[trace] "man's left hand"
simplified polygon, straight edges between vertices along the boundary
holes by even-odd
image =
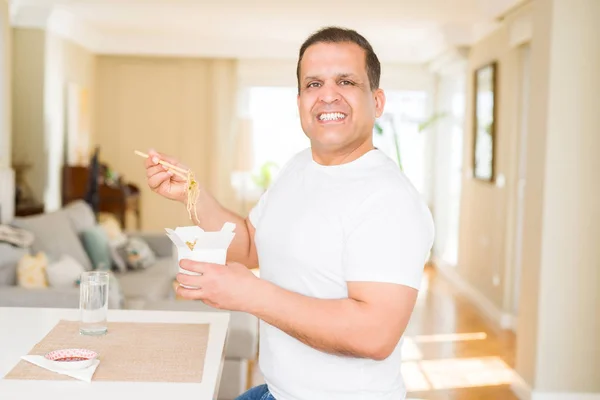
[[[242,311],[248,307],[250,302],[256,298],[260,281],[246,266],[238,263],[232,263],[225,265],[197,262],[189,260],[181,260],[179,264],[181,268],[193,272],[199,273],[202,275],[189,275],[182,273],[177,274],[177,281],[182,285],[198,288],[199,289],[190,289],[179,286],[177,288],[177,294],[183,298],[193,300],[200,300],[212,307],[235,311]]]

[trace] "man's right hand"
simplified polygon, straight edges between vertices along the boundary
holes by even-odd
[[[162,160],[179,167],[187,169],[176,160],[172,158],[159,153],[151,149],[148,153],[149,157],[146,159],[145,163],[148,186],[155,192],[166,198],[184,203],[187,199],[186,186],[186,180],[170,171],[167,167],[158,162]]]
[[[192,221],[206,231],[220,231],[225,223],[230,222],[236,224],[235,236],[228,250],[227,257],[227,262],[237,262],[251,268],[256,268],[258,264],[258,257],[254,240],[255,230],[250,221],[221,206],[215,198],[201,186],[199,186],[200,194]],[[145,161],[148,186],[155,192],[166,198],[180,202],[187,206],[187,183],[185,179],[169,171],[168,168],[158,162],[162,160],[188,171],[188,168],[180,164],[177,160],[152,150],[148,152],[149,157]]]

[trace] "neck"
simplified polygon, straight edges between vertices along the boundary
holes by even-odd
[[[311,147],[314,161],[322,165],[328,166],[345,164],[353,161],[359,158],[368,152],[374,149],[372,138],[370,138],[361,143],[353,144],[342,149],[333,150],[321,149],[315,146]]]

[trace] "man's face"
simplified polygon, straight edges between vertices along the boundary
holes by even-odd
[[[318,43],[309,47],[305,52],[300,65],[300,92],[298,98],[298,104],[302,128],[310,140],[313,149],[328,152],[334,152],[354,149],[368,141],[372,141],[372,132],[375,119],[381,115],[385,101],[382,89],[371,90],[366,68],[366,59],[364,50],[356,44],[350,43]]]

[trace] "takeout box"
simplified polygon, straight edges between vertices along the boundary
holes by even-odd
[[[220,231],[205,231],[197,226],[191,226],[179,227],[172,229],[166,228],[167,235],[177,248],[178,262],[183,259],[225,265],[226,263],[227,250],[235,235],[235,223],[226,222]],[[179,268],[179,272],[190,275],[199,275],[197,273]]]

